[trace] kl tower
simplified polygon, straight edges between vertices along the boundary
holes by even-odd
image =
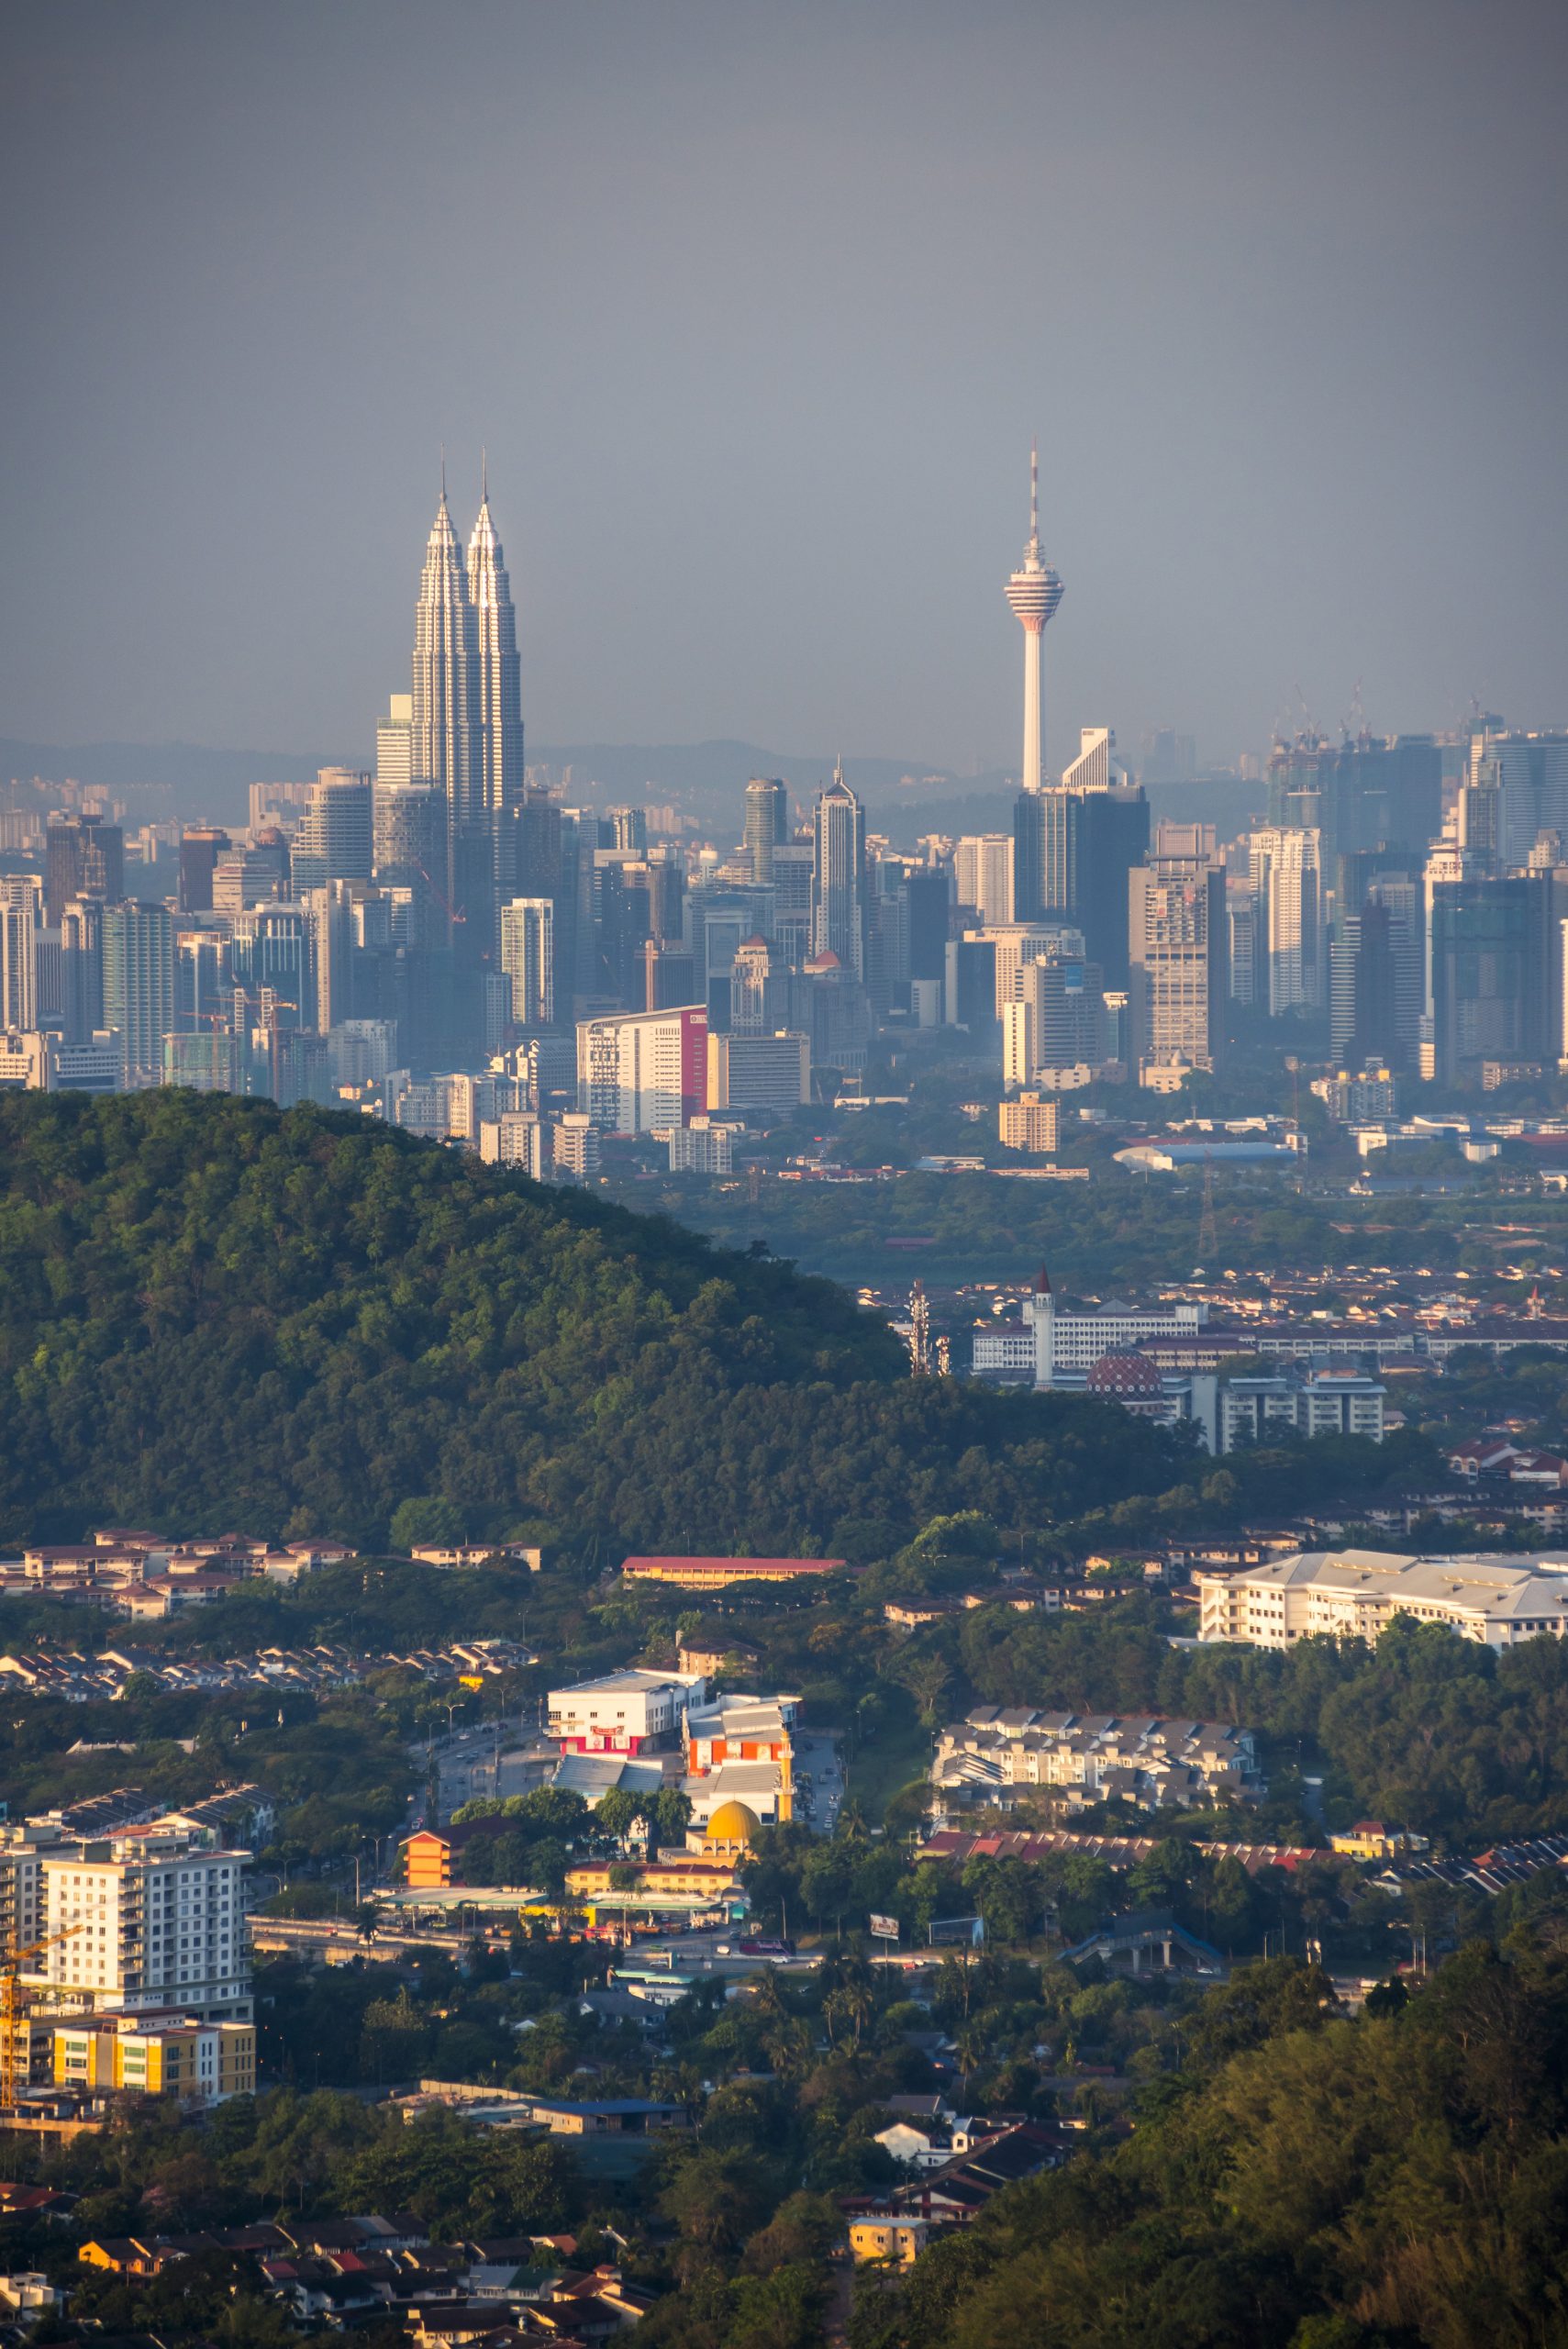
[[[1056,610],[1063,593],[1063,581],[1042,559],[1038,524],[1038,451],[1031,446],[1030,531],[1022,565],[1010,575],[1006,591],[1008,603],[1025,630],[1025,707],[1022,787],[1037,794],[1043,788],[1042,639],[1044,628]]]

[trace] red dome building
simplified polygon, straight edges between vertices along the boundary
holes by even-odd
[[[1116,1351],[1103,1355],[1088,1369],[1085,1379],[1086,1391],[1095,1397],[1119,1402],[1123,1407],[1143,1414],[1162,1413],[1164,1402],[1163,1381],[1156,1364],[1140,1353]]]

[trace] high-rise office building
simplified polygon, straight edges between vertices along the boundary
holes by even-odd
[[[482,499],[467,552],[467,586],[473,615],[477,659],[480,794],[497,850],[510,840],[507,813],[520,804],[525,791],[525,751],[515,611],[502,547],[495,529],[488,501],[487,478],[482,473]],[[516,885],[516,876],[496,864],[497,890],[508,891]]]
[[[379,774],[373,795],[373,863],[375,880],[384,889],[407,892],[406,942],[415,949],[434,950],[450,944],[450,930],[444,895],[446,876],[446,810],[443,794],[432,784],[383,783]]]
[[[1013,921],[1015,839],[1004,834],[961,837],[955,845],[954,864],[956,893],[959,906],[973,909],[986,927]]]
[[[1110,729],[1084,729],[1080,756],[1067,772],[1081,778],[1035,793],[1020,793],[1015,807],[1013,850],[1015,920],[1067,920],[1084,930],[1087,952],[1105,971],[1107,985],[1119,988],[1127,984],[1127,875],[1145,856],[1149,842],[1149,805],[1142,786],[1129,781],[1111,753],[1115,737]]]
[[[84,1047],[105,1025],[103,941],[104,904],[99,898],[74,899],[62,908],[61,918],[61,1016],[64,1041]]]
[[[1012,919],[1022,922],[1041,919],[1047,907],[1044,880],[1046,795],[1038,791],[1020,791],[1015,801],[1013,821],[1013,895]]]
[[[222,930],[192,926],[175,930],[175,1030],[182,1034],[200,1034],[228,1024],[232,1015],[233,979],[229,958],[229,939]]]
[[[415,645],[412,658],[411,782],[433,785],[444,797],[447,817],[446,898],[460,924],[464,961],[483,960],[489,907],[493,897],[493,847],[485,817],[477,632],[462,558],[443,487],[438,513],[429,534],[416,612]]]
[[[269,1008],[268,1026],[281,1030],[313,1029],[317,1026],[316,925],[311,910],[295,903],[255,906],[234,918],[230,952],[234,985],[244,991],[250,1000]]]
[[[1009,1085],[1029,1085],[1042,1075],[1054,1084],[1065,1074],[1102,1066],[1108,1059],[1102,973],[1077,953],[1055,952],[1033,957],[1021,973],[1018,995],[1003,1009],[1004,1081]]]
[[[555,993],[554,906],[549,897],[512,899],[501,908],[501,963],[511,986],[510,1016],[514,1026],[526,1030],[550,1027],[555,1021]]]
[[[744,844],[753,883],[760,887],[773,885],[774,851],[789,841],[788,786],[782,779],[752,778],[748,782],[745,794]]]
[[[740,1111],[759,1119],[787,1115],[810,1099],[811,1045],[806,1033],[783,1030],[768,1033],[710,1035],[707,1041],[707,1100],[710,1109]]]
[[[1499,873],[1526,866],[1539,839],[1551,833],[1568,841],[1568,732],[1523,733],[1485,721],[1482,731],[1473,738],[1466,797],[1493,807],[1493,869]],[[1481,845],[1462,828],[1462,842],[1473,848]]]
[[[378,789],[407,786],[413,779],[413,702],[411,695],[393,694],[389,698],[388,715],[376,724],[376,784]]]
[[[211,910],[213,906],[213,886],[217,858],[233,846],[228,833],[220,828],[209,826],[185,826],[180,844],[178,896],[180,912],[188,913]]]
[[[607,810],[605,821],[609,836],[605,844],[624,854],[645,856],[648,847],[647,808],[639,806],[615,807]]]
[[[0,1029],[28,1032],[39,1029],[39,936],[42,885],[33,874],[0,875]]]
[[[163,1038],[162,1085],[203,1092],[244,1095],[250,1090],[252,1077],[251,1058],[245,1038],[226,1028],[214,1026],[192,1032],[172,1033]]]
[[[123,900],[104,907],[102,917],[104,1010],[106,1027],[119,1033],[127,1089],[160,1085],[162,1077],[164,1036],[175,1030],[173,922],[165,904]]]
[[[45,920],[50,929],[58,925],[61,907],[71,899],[86,894],[109,901],[124,896],[124,843],[122,829],[94,814],[51,818],[45,834]]]
[[[679,945],[669,946],[651,937],[643,947],[643,977],[641,1008],[648,1011],[665,1010],[691,1004],[697,993],[695,957],[688,948]]]
[[[788,974],[782,970],[767,941],[756,932],[740,944],[732,966],[728,1029],[731,1033],[746,1035],[772,1034],[787,1024],[793,989]]]
[[[310,796],[291,860],[293,887],[296,896],[338,881],[371,881],[373,864],[373,835],[372,787],[370,776],[344,768],[322,768]]]
[[[1112,781],[1109,785],[1075,795],[1076,838],[1069,918],[1083,933],[1086,957],[1102,971],[1105,985],[1115,991],[1127,988],[1129,979],[1128,918],[1129,874],[1147,855],[1150,837],[1150,813],[1147,796],[1140,785]]]
[[[625,1135],[650,1133],[684,1125],[706,1105],[706,1006],[690,1005],[663,1011],[603,1017],[578,1023],[578,1107],[601,1131]]]
[[[1020,781],[1025,791],[1039,791],[1044,784],[1045,727],[1042,674],[1042,632],[1060,604],[1064,587],[1060,576],[1042,559],[1038,519],[1038,451],[1031,449],[1030,484],[1030,530],[1022,565],[1010,575],[1006,591],[1008,604],[1024,629],[1025,649],[1023,756]]]
[[[1082,727],[1079,755],[1063,769],[1061,786],[1068,791],[1096,792],[1107,790],[1114,782],[1126,782],[1126,770],[1115,754],[1115,731],[1110,727]]]
[[[1268,1014],[1273,1018],[1314,1016],[1325,1007],[1327,977],[1327,944],[1320,856],[1322,837],[1317,830],[1262,828],[1249,835],[1251,885],[1259,907],[1261,956]]]
[[[836,765],[833,784],[818,795],[815,807],[811,946],[814,957],[832,952],[845,971],[857,984],[864,984],[867,965],[866,877],[864,811],[861,802],[845,781],[840,763]]]
[[[1527,876],[1478,878],[1439,884],[1433,888],[1431,915],[1432,1073],[1440,1084],[1477,1077],[1484,1061],[1539,1063],[1549,1052],[1551,1029],[1551,949],[1548,930],[1551,875],[1534,872]]]
[[[1129,1006],[1132,1053],[1140,1072],[1174,1065],[1211,1071],[1223,1063],[1229,981],[1225,874],[1215,854],[1212,829],[1204,826],[1161,823],[1150,859],[1129,874]]]
[[[212,885],[212,910],[232,918],[254,905],[287,897],[290,885],[290,853],[281,832],[271,827],[256,837],[250,847],[220,851],[216,858]]]
[[[1340,858],[1337,895],[1340,910],[1330,953],[1330,1050],[1340,1066],[1355,1067],[1373,1059],[1397,1072],[1415,1063],[1423,1004],[1424,975],[1421,945],[1421,893],[1413,874],[1395,868],[1378,870],[1376,858]]]
[[[951,930],[951,882],[949,874],[943,869],[925,868],[911,873],[907,882],[909,974],[912,1013],[918,1026],[937,1026],[942,1024],[947,946]]]

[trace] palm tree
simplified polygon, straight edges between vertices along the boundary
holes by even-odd
[[[974,2073],[984,2061],[987,2051],[986,2037],[978,2018],[967,2018],[955,2035],[954,2043],[960,2065],[963,2097],[968,2101],[970,2082]]]
[[[865,1979],[854,1979],[846,1984],[840,1995],[843,2010],[852,2022],[854,2042],[859,2046],[864,2026],[869,2022],[875,2011],[875,2000],[872,1987]]]

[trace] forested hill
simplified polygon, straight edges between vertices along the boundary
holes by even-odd
[[[320,1532],[380,1546],[401,1503],[430,1497],[450,1503],[470,1538],[553,1538],[582,1546],[780,1551],[899,1542],[937,1512],[978,1508],[1005,1526],[1042,1526],[1180,1480],[1185,1456],[1172,1439],[1106,1407],[908,1378],[903,1348],[837,1287],[577,1193],[550,1188],[361,1118],[172,1090],[122,1097],[0,1095],[0,1542],[68,1538],[106,1520],[195,1533],[238,1526],[288,1538]]]

